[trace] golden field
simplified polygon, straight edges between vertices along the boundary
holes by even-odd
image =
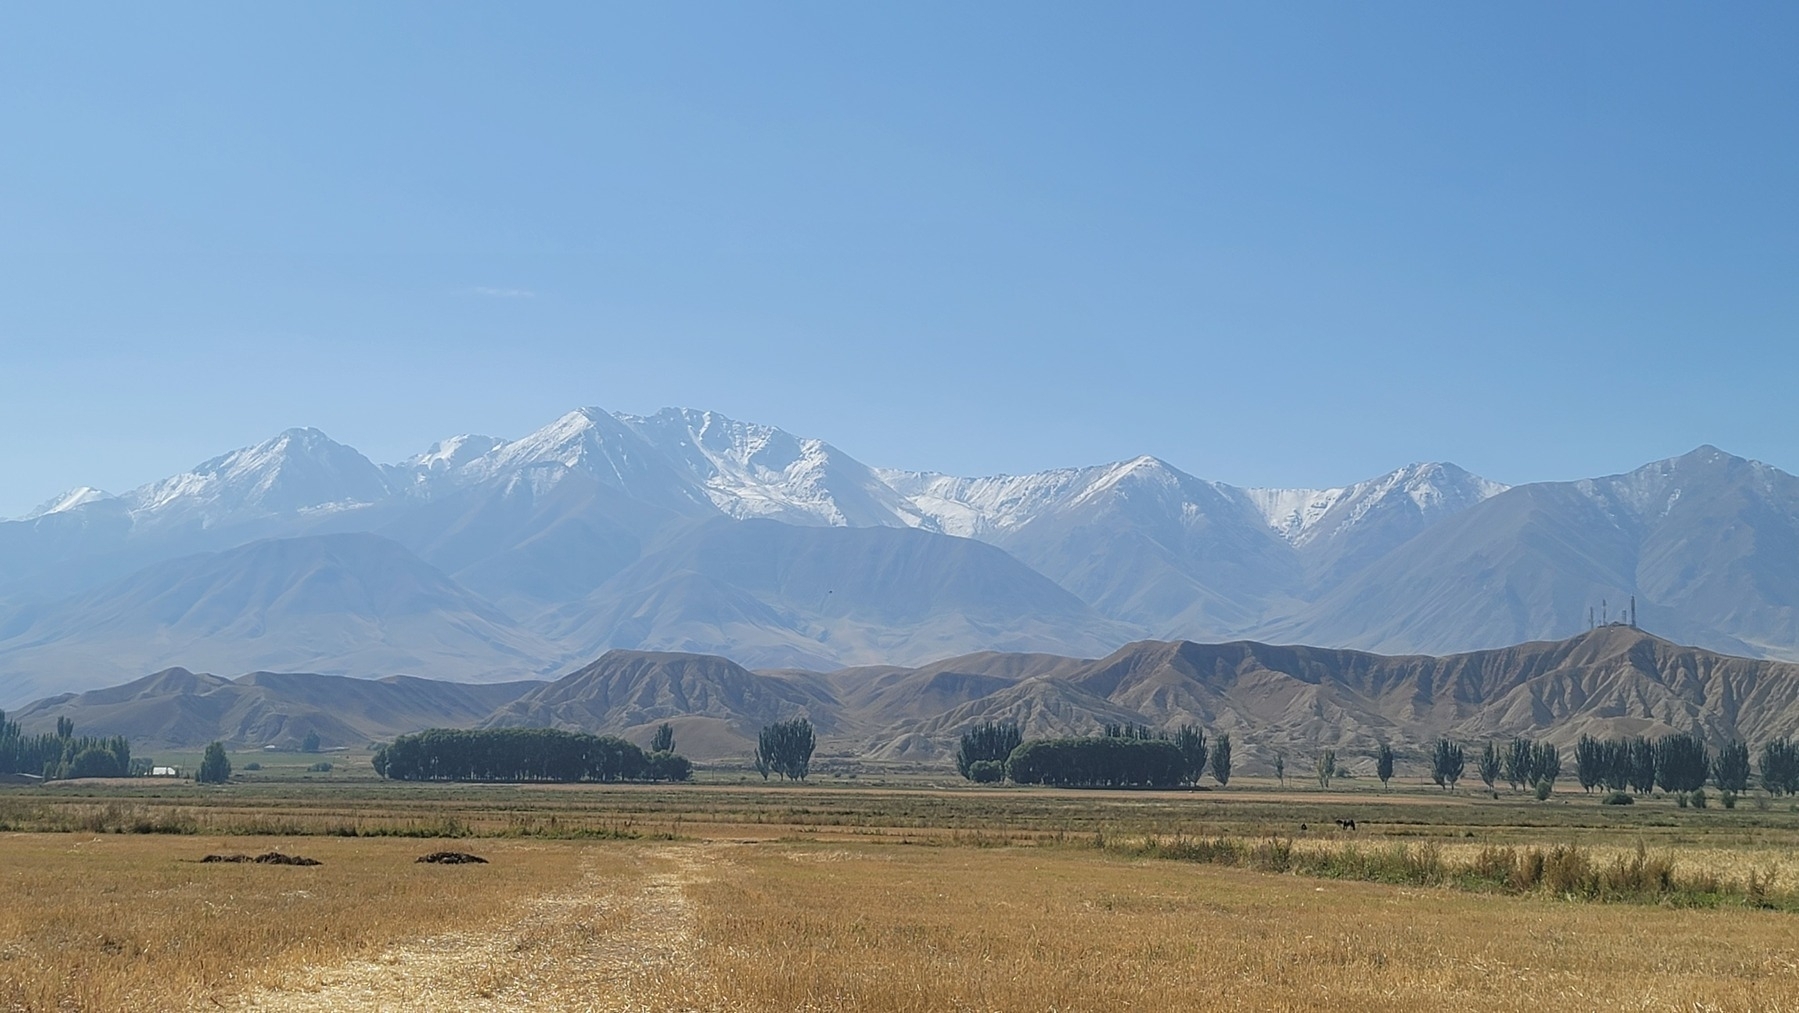
[[[1577,797],[1554,806],[1418,794],[1386,798],[1324,793],[1061,793],[832,786],[393,790],[383,786],[290,789],[233,787],[153,796],[38,791],[1,796],[0,897],[0,1010],[647,1010],[1532,1009],[1799,1010],[1799,865],[1791,811],[1684,811],[1648,802],[1620,815]],[[1432,855],[1451,870],[1473,866],[1485,850],[1579,844],[1598,867],[1643,849],[1685,876],[1774,878],[1768,911],[1729,893],[1633,904],[1572,900],[1545,888],[1514,894],[1464,886],[1369,882],[1147,855],[1144,840],[1262,842],[1281,832],[1296,855]],[[202,854],[275,850],[320,859],[319,867],[199,864]],[[415,857],[445,847],[483,855],[489,865],[423,866]],[[1363,826],[1353,835],[1329,826],[1332,812],[1354,813]],[[27,820],[83,822],[87,829],[25,828]],[[295,834],[227,833],[285,822]],[[431,837],[433,824],[464,837]]]

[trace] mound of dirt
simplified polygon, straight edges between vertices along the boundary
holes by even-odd
[[[300,856],[292,856],[276,851],[271,851],[254,857],[241,854],[209,854],[200,859],[200,863],[247,863],[298,866],[316,866],[323,864],[317,860]]]
[[[255,857],[253,861],[260,864],[268,864],[298,866],[317,866],[323,863],[317,860],[300,856],[290,856],[277,851],[271,851]]]
[[[450,864],[488,864],[487,859],[468,853],[452,851],[439,851],[419,857],[415,861],[421,863]]]

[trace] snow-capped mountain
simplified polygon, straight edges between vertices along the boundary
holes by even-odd
[[[1588,608],[1605,600],[1618,610],[1634,595],[1644,627],[1715,649],[1788,658],[1799,656],[1799,480],[1776,469],[1706,447],[1608,478],[1516,486],[1428,527],[1350,575],[1341,585],[1257,631],[1257,635],[1383,650],[1432,651],[1449,644],[1476,648],[1567,636],[1585,628]]]
[[[396,488],[417,489],[428,495],[435,486],[447,483],[453,485],[465,466],[502,447],[506,442],[490,436],[462,434],[435,443],[425,451],[385,470]]]
[[[343,672],[377,659],[447,659],[443,646],[489,630],[515,673],[609,647],[740,649],[759,664],[829,666],[994,648],[1093,653],[1138,636],[1219,640],[1246,636],[1397,651],[1473,649],[1578,631],[1591,601],[1636,598],[1650,626],[1717,649],[1799,658],[1799,478],[1708,447],[1616,477],[1506,488],[1447,463],[1418,463],[1360,483],[1325,489],[1250,489],[1198,478],[1154,457],[1015,476],[965,477],[872,468],[825,441],[694,409],[633,416],[584,407],[518,439],[453,436],[402,462],[382,466],[313,429],[294,429],[120,496],[72,489],[19,521],[0,522],[0,677],[38,686],[85,678],[82,592],[132,586],[111,610],[112,626],[159,643],[177,631],[123,624],[132,601],[159,602],[156,582],[224,559],[218,578],[274,596],[312,593],[320,577],[288,564],[303,553],[229,554],[252,541],[372,533],[395,545],[391,572],[437,573],[467,599],[453,611],[494,610],[484,625],[421,613],[385,630],[381,651],[352,649],[370,627],[349,609],[337,629],[326,609],[296,642],[329,645]],[[220,623],[206,657],[259,659],[252,623]],[[54,615],[58,648],[22,641]]]
[[[1388,551],[1442,519],[1454,515],[1505,491],[1508,486],[1481,478],[1449,463],[1415,463],[1374,479],[1339,488],[1315,491],[1267,489],[1244,489],[1244,495],[1255,504],[1271,528],[1301,553],[1316,581],[1331,585],[1353,570]]]
[[[90,487],[83,486],[72,489],[41,504],[21,519],[28,521],[54,514],[63,513],[92,503],[116,498],[107,492]]]
[[[381,469],[351,447],[337,443],[315,428],[292,428],[261,444],[222,455],[181,474],[139,488],[122,496],[138,527],[192,523],[204,527],[255,518],[349,509],[381,502],[395,492]]]
[[[802,524],[862,527],[885,526],[933,527],[931,520],[912,502],[884,482],[877,472],[822,440],[797,437],[770,426],[735,421],[713,412],[670,408],[647,417],[620,415],[621,421],[669,459],[678,462],[718,510],[737,519],[757,517]]]
[[[1250,488],[1243,491],[1264,515],[1267,523],[1291,544],[1300,547],[1343,533],[1377,511],[1399,503],[1411,503],[1410,510],[1425,523],[1459,511],[1506,490],[1508,486],[1483,479],[1452,464],[1418,462],[1371,480],[1344,487],[1320,490]]]

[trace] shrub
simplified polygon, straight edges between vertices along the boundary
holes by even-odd
[[[977,783],[988,784],[997,783],[1003,780],[1005,776],[1005,762],[994,760],[980,760],[969,764],[968,778]]]
[[[1634,797],[1625,791],[1620,790],[1611,792],[1601,799],[1601,804],[1606,805],[1630,805],[1634,804]]]
[[[1547,778],[1537,781],[1535,788],[1535,796],[1538,801],[1546,801],[1551,795],[1553,788],[1552,783]]]
[[[262,765],[258,762],[252,761],[244,765],[244,771],[254,772],[262,770]]]
[[[1586,850],[1573,846],[1557,845],[1545,855],[1542,876],[1543,884],[1554,893],[1565,895],[1593,895],[1596,884],[1593,877],[1590,858]]]
[[[1725,809],[1734,809],[1737,803],[1738,797],[1736,793],[1728,791],[1724,791],[1720,793],[1720,800]]]
[[[1703,809],[1707,807],[1708,797],[1706,793],[1703,789],[1696,789],[1690,793],[1691,804],[1695,808]]]
[[[329,773],[333,768],[330,762],[323,761],[316,762],[308,766],[308,772]]]

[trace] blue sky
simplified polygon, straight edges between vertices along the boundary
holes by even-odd
[[[1616,472],[1708,442],[1799,471],[1799,353],[1799,7],[1749,4],[1267,5],[1033,4],[429,4],[9,5],[0,20],[0,517],[82,483],[120,491],[294,425],[313,425],[385,462],[464,430],[515,437],[580,404],[632,411],[695,405],[825,438],[868,463],[969,473],[1016,472],[1154,453],[1200,476],[1251,485],[1342,484],[1415,460],[1449,460],[1508,483]]]

